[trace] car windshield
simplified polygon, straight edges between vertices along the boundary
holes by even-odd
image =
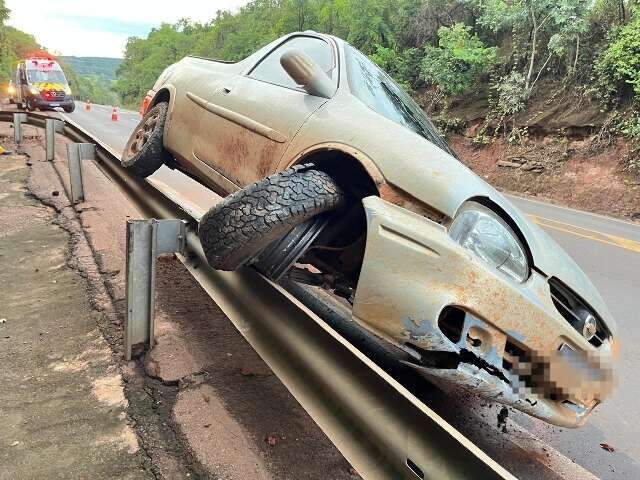
[[[430,141],[451,155],[455,156],[444,139],[440,136],[435,127],[422,110],[401,87],[396,84],[394,80],[359,51],[348,45],[346,49],[347,55],[347,65],[349,77],[349,85],[353,94],[372,110],[397,123],[406,127]]]
[[[27,76],[30,83],[59,83],[66,84],[66,78],[61,70],[50,70],[46,71],[31,69],[27,69]]]

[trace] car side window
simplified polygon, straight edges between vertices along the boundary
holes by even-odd
[[[292,38],[274,50],[266,57],[250,72],[249,76],[252,78],[288,88],[292,88],[296,89],[300,88],[281,66],[280,61],[282,54],[291,49],[301,50],[314,60],[320,67],[330,78],[334,78],[334,65],[332,49],[326,41],[315,37],[301,36],[297,36]]]

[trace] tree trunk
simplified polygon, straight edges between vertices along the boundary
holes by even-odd
[[[575,57],[573,65],[573,69],[575,73],[575,71],[577,66],[579,53],[580,43],[580,38],[578,34],[576,37],[576,46]]]
[[[299,0],[298,3],[298,31],[303,31],[305,20],[305,11],[304,13],[305,5],[305,0]]]
[[[537,21],[533,7],[533,5],[530,5],[530,13],[533,25],[533,30],[531,44],[531,51],[530,62],[528,72],[526,77],[525,88],[528,92],[530,85],[531,79],[535,62],[537,42],[537,38],[538,28]]]
[[[550,53],[543,65],[541,69],[539,71],[535,79],[531,85],[531,90],[534,87],[548,63],[552,57],[552,55],[554,54]]]

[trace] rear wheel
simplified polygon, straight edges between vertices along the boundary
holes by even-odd
[[[346,203],[346,195],[327,173],[314,169],[313,165],[299,165],[287,170],[274,174],[243,189],[227,197],[207,212],[200,221],[199,236],[209,264],[214,268],[220,270],[234,270],[252,260],[270,244],[285,235],[295,227],[324,212],[335,210]]]
[[[146,177],[152,174],[162,166],[165,162],[170,162],[172,158],[169,152],[164,148],[163,141],[163,133],[168,107],[167,103],[162,102],[149,109],[133,132],[125,147],[121,161],[122,166],[136,175],[142,177]]]

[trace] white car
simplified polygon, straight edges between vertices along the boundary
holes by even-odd
[[[610,391],[613,381],[611,361],[616,340],[615,322],[593,284],[562,249],[495,190],[463,165],[455,156],[419,106],[384,72],[344,40],[311,31],[283,36],[240,62],[228,63],[189,56],[164,70],[146,99],[147,110],[123,153],[122,164],[137,175],[148,176],[164,164],[181,170],[226,198],[203,217],[198,230],[207,257],[213,268],[229,270],[252,264],[273,280],[285,277],[324,287],[351,302],[353,319],[411,356],[411,365],[431,380],[458,384],[490,399],[501,402],[557,425],[579,426]]]

